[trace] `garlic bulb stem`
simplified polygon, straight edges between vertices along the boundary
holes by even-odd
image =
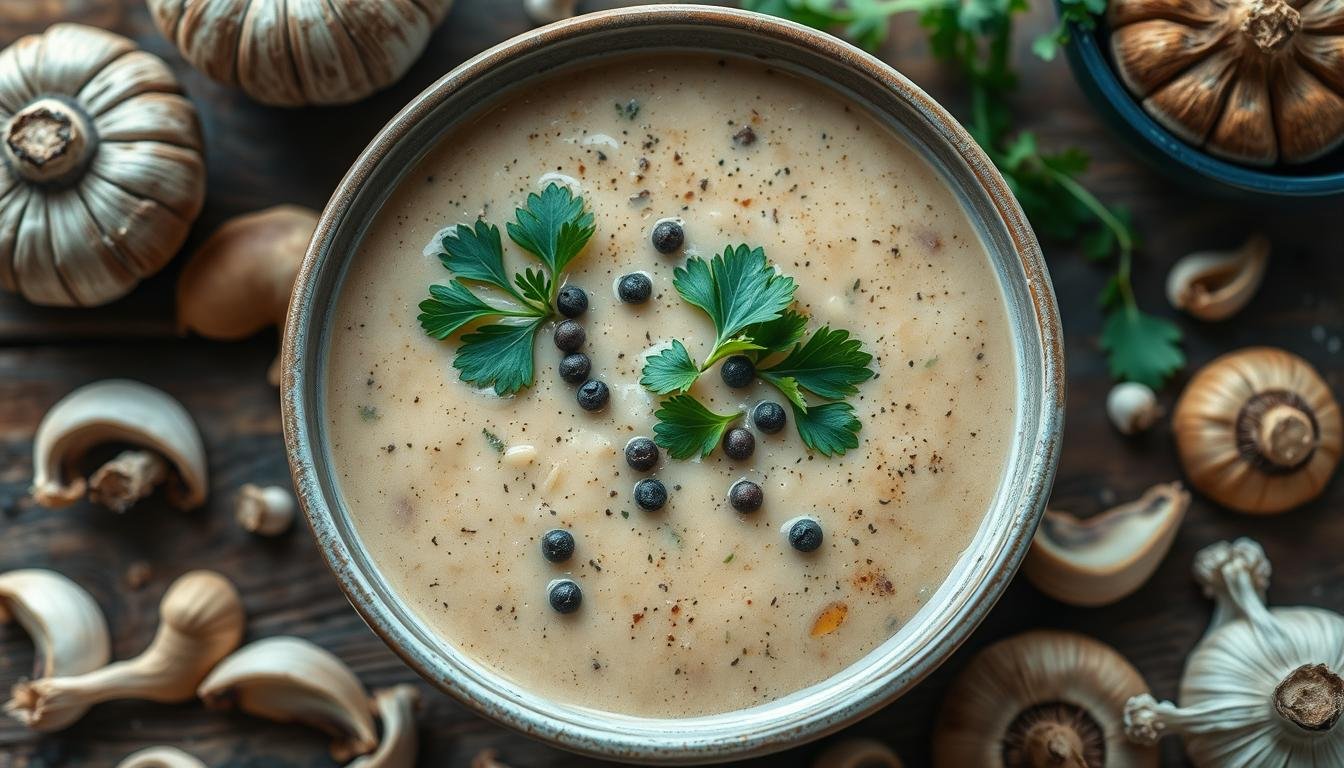
[[[1260,454],[1275,465],[1287,468],[1295,467],[1308,458],[1319,442],[1316,431],[1309,415],[1290,404],[1279,404],[1271,407],[1262,416],[1255,434]]]
[[[39,99],[24,107],[9,120],[4,142],[4,155],[19,175],[28,181],[40,183],[57,183],[70,178],[83,170],[97,145],[97,134],[84,112],[72,103],[58,98],[48,97]]]
[[[1276,712],[1287,721],[1306,731],[1327,731],[1334,727],[1344,710],[1344,680],[1324,664],[1307,664],[1297,668],[1276,687],[1273,699]]]

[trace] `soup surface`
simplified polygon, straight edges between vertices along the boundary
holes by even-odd
[[[690,717],[768,702],[831,676],[889,638],[931,596],[967,547],[1000,484],[1014,426],[1015,362],[1001,290],[988,256],[954,194],[931,166],[857,105],[754,61],[667,54],[569,72],[528,86],[453,130],[395,190],[362,241],[336,307],[327,385],[329,443],[345,502],[379,569],[430,630],[519,686],[554,699],[633,715]],[[660,399],[638,383],[645,358],[678,338],[702,361],[715,340],[710,320],[672,288],[674,267],[742,242],[756,247],[797,283],[795,309],[810,316],[809,333],[826,323],[862,339],[876,374],[850,400],[862,424],[858,447],[831,458],[807,451],[791,421],[777,434],[756,433],[755,454],[746,461],[730,461],[719,448],[702,460],[662,459],[651,473],[633,471],[622,454],[632,436],[651,436]],[[569,185],[588,202],[597,232],[564,279],[587,290],[591,306],[578,320],[586,330],[592,375],[610,386],[610,405],[593,414],[576,405],[575,387],[560,379],[550,324],[537,334],[535,384],[508,398],[460,381],[452,362],[460,340],[434,341],[416,322],[428,286],[452,277],[438,259],[443,228],[483,217],[502,228],[528,196],[553,182]],[[745,412],[762,399],[785,401],[760,379],[745,389],[728,389],[714,366],[690,392],[717,413]],[[825,538],[816,552],[797,552],[783,531],[799,515],[817,520]],[[619,302],[613,286],[619,277],[639,270],[652,278],[652,299],[640,305]],[[765,504],[756,512],[736,513],[726,501],[729,486],[744,477],[762,486]],[[685,247],[668,256],[651,246],[651,230],[665,216],[684,221]],[[548,602],[548,584],[570,577],[583,589],[582,607],[562,616]],[[552,527],[571,531],[577,548],[567,563],[543,559],[539,540]],[[632,486],[650,474],[666,485],[665,508],[647,513],[634,504]],[[536,264],[504,236],[509,270]]]

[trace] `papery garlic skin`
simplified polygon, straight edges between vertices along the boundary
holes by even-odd
[[[22,626],[32,639],[36,650],[35,677],[39,678],[81,674],[102,667],[110,660],[110,639],[104,615],[90,594],[70,579],[56,572],[42,569],[21,569],[0,574],[0,625],[13,620]]]
[[[1344,668],[1344,616],[1323,609],[1303,607],[1267,609],[1263,601],[1270,565],[1259,545],[1248,539],[1214,544],[1196,555],[1195,577],[1217,603],[1209,630],[1189,657],[1180,687],[1180,707],[1144,694],[1130,699],[1125,710],[1126,733],[1134,742],[1151,744],[1167,732],[1183,735],[1190,760],[1199,768],[1223,768],[1233,766],[1273,766],[1277,768],[1311,768],[1344,765],[1344,729],[1337,722],[1344,709],[1344,682],[1338,675]]]

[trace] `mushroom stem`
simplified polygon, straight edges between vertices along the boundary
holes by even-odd
[[[1266,54],[1273,54],[1283,49],[1301,27],[1301,14],[1285,0],[1255,0],[1247,6],[1247,15],[1241,22],[1240,31],[1250,39],[1257,49]]]
[[[1318,442],[1315,428],[1309,415],[1293,405],[1285,403],[1272,406],[1262,416],[1255,438],[1260,454],[1266,459],[1277,466],[1290,468],[1296,466],[1314,450]]]
[[[165,482],[169,476],[169,467],[162,457],[155,453],[143,450],[126,450],[96,470],[89,480],[89,494],[92,501],[119,513],[124,512],[141,499],[150,495],[157,486]]]
[[[90,157],[96,141],[96,133],[82,110],[60,99],[49,97],[36,100],[16,113],[9,121],[5,133],[5,154],[18,174],[29,181],[41,183],[55,182],[72,175],[82,168]]]
[[[1303,730],[1311,732],[1325,732],[1333,728],[1344,711],[1344,680],[1324,664],[1306,664],[1297,668],[1278,684],[1274,691],[1273,700],[1275,709],[1282,718]]]
[[[1028,766],[1032,768],[1089,768],[1082,754],[1084,747],[1081,737],[1074,729],[1062,723],[1050,721],[1040,721],[1029,730],[1025,737],[1025,751]]]

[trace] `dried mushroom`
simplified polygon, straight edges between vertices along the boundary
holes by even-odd
[[[1109,646],[1085,636],[1069,632],[1037,630],[1000,641],[978,653],[948,690],[933,736],[933,765],[940,768],[1157,768],[1158,751],[1126,741],[1122,717],[1126,700],[1149,690],[1133,666]]]
[[[178,251],[203,202],[205,174],[197,115],[166,64],[125,37],[76,24],[56,24],[42,34],[24,37],[0,52],[0,258],[0,287],[41,305],[88,306],[109,302],[129,292],[140,280],[159,271]]]
[[[452,0],[329,0],[325,2],[290,0],[148,0],[147,4],[157,27],[193,66],[219,82],[237,86],[261,103],[282,106],[343,104],[356,101],[399,80],[422,51],[430,34],[447,13]]]
[[[1312,768],[1344,765],[1344,727],[1338,726],[1344,707],[1344,618],[1332,611],[1312,607],[1266,608],[1264,597],[1272,570],[1262,548],[1250,539],[1218,543],[1201,550],[1194,559],[1194,577],[1216,605],[1209,628],[1187,660],[1180,686],[1180,706],[1143,694],[1131,698],[1125,708],[1126,732],[1137,743],[1153,744],[1168,732],[1183,735],[1189,758],[1197,768],[1222,768],[1228,766],[1275,766],[1279,768]]]
[[[1023,569],[1029,580],[1041,591],[1065,603],[1082,606],[1098,606],[1113,603],[1136,591],[1151,576],[1171,547],[1190,501],[1190,495],[1178,482],[1153,486],[1138,499],[1082,520],[1064,512],[1047,510],[1037,531]]]
[[[110,379],[82,386],[58,401],[40,422],[33,444],[34,479],[31,493],[37,504],[54,509],[72,504],[88,493],[93,500],[118,512],[124,511],[159,485],[167,482],[169,502],[181,509],[193,509],[202,505],[207,497],[207,468],[202,438],[191,416],[177,400],[158,389],[132,380]],[[78,473],[78,465],[90,448],[104,444],[133,445],[100,467],[87,481]]]
[[[1221,157],[1250,165],[1267,166],[1277,163],[1303,163],[1321,157],[1344,142],[1344,5],[1335,0],[1230,0],[1113,0],[1108,7],[1112,54],[1121,79],[1152,116],[1178,136]]]
[[[1339,407],[1329,387],[1307,361],[1287,351],[1264,346],[1235,351],[1210,362],[1193,377],[1178,401],[1171,420],[1179,455],[1191,485],[1223,506],[1243,512],[1267,514],[1282,512],[1310,501],[1321,493],[1338,464],[1344,435]]]

